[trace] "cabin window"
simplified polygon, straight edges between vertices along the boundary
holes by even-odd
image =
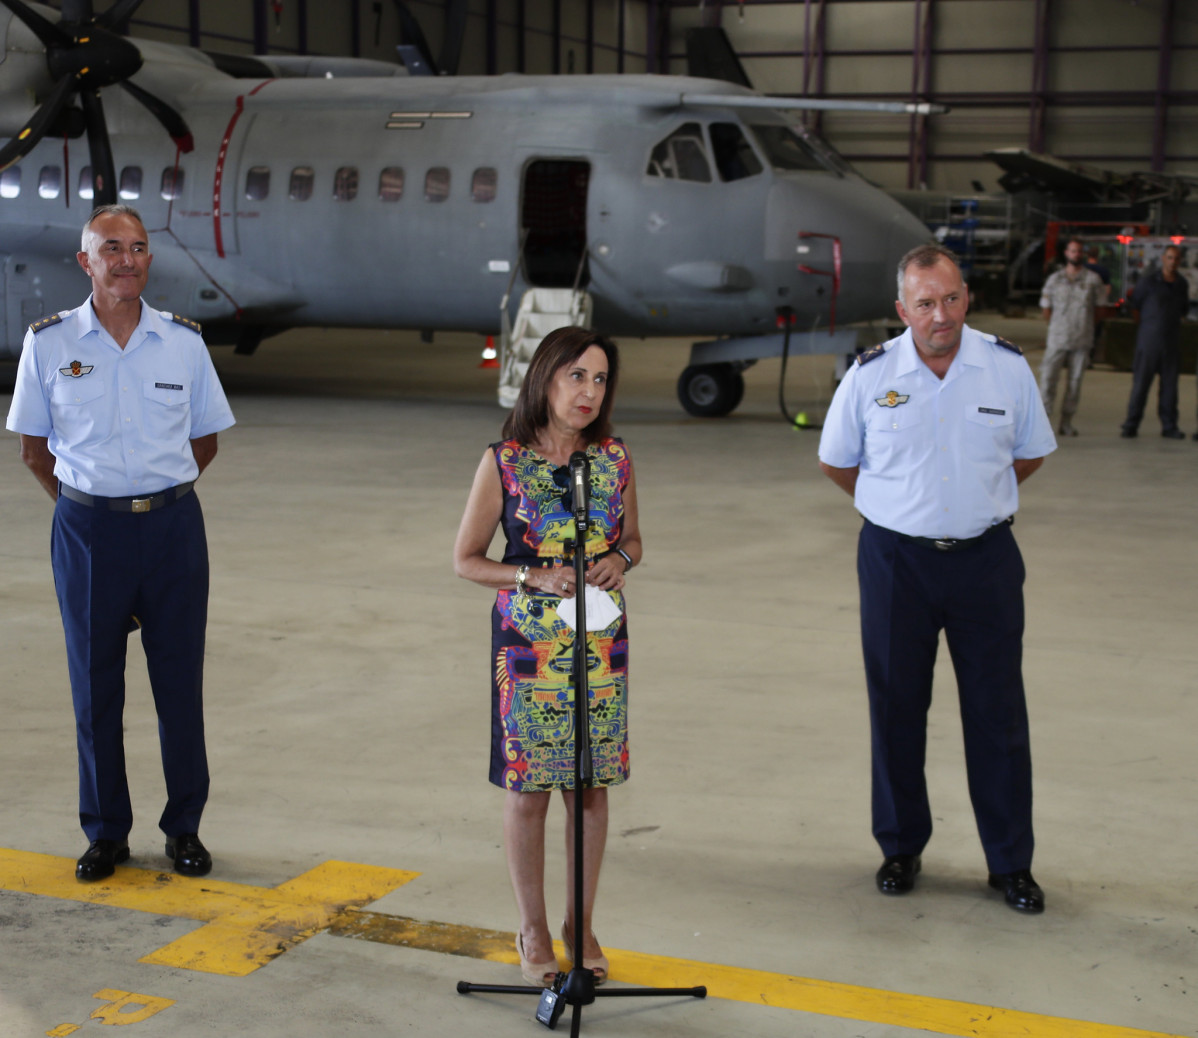
[[[0,173],[0,198],[15,198],[19,196],[21,175],[19,166],[12,166]]]
[[[359,176],[357,167],[341,167],[335,172],[333,196],[336,201],[351,201],[356,198],[358,191],[358,184]]]
[[[485,167],[474,170],[472,182],[472,200],[479,203],[488,203],[494,201],[497,191],[497,169]]]
[[[653,148],[646,173],[651,176],[705,183],[712,181],[710,167],[699,123],[685,123]]]
[[[755,125],[751,128],[770,164],[776,170],[810,170],[827,171],[829,167],[810,144],[786,126],[776,125]]]
[[[763,172],[763,166],[738,124],[734,123],[714,123],[709,126],[709,130],[717,169],[722,180],[728,182],[754,176]]]
[[[398,202],[402,197],[404,186],[404,170],[399,167],[386,167],[380,171],[378,190],[378,197],[383,202]]]
[[[62,169],[57,166],[45,166],[40,170],[38,187],[39,197],[51,199],[59,197],[62,187]]]
[[[450,183],[450,170],[446,167],[433,167],[428,170],[426,174],[424,194],[426,201],[438,203],[444,201],[449,197]]]
[[[252,201],[264,201],[269,195],[271,172],[269,166],[253,166],[247,171],[245,183],[245,199]]]
[[[78,183],[78,194],[80,198],[89,200],[93,198],[94,194],[94,189],[91,166],[83,166],[80,171]]]
[[[140,166],[126,166],[121,171],[119,181],[119,197],[124,200],[135,200],[140,197],[142,184],[142,170]]]
[[[160,191],[161,197],[166,200],[174,200],[181,197],[184,183],[184,170],[172,166],[164,169],[162,173]]]
[[[308,201],[312,196],[314,184],[314,171],[312,167],[302,166],[293,169],[290,176],[289,193],[289,199],[297,201]]]

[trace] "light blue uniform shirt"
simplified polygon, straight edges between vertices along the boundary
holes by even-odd
[[[56,461],[54,475],[62,482],[86,493],[107,497],[146,496],[194,479],[199,471],[189,441],[231,427],[235,421],[200,333],[142,302],[141,318],[123,351],[99,322],[89,298],[81,307],[60,313],[62,321],[26,333],[6,428],[17,433],[45,438]]]
[[[1014,514],[1019,506],[1013,460],[1041,458],[1057,448],[1032,370],[1021,355],[997,343],[995,337],[963,327],[961,346],[942,381],[921,360],[909,330],[883,345],[884,354],[851,367],[833,397],[821,436],[818,456],[824,464],[838,468],[860,467],[855,493],[855,507],[869,522],[907,535],[932,538],[970,538]]]

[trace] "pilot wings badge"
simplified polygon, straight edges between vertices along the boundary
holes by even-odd
[[[876,402],[879,406],[892,408],[905,403],[909,401],[909,395],[905,394],[899,394],[897,391],[891,390],[884,397],[876,398]]]
[[[88,374],[93,370],[94,365],[83,365],[79,360],[72,360],[68,367],[60,368],[60,373],[71,378],[78,378]]]

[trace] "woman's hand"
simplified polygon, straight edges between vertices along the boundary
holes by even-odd
[[[613,552],[591,564],[586,575],[586,583],[607,591],[621,590],[625,583],[626,562],[618,553]]]
[[[560,567],[540,567],[530,570],[526,582],[527,586],[534,588],[541,592],[551,594],[563,598],[573,597],[575,593],[575,574],[573,568],[562,566]]]

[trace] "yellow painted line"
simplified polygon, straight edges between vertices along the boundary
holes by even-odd
[[[0,848],[0,889],[202,921],[205,925],[142,958],[142,962],[233,976],[245,976],[297,944],[323,930],[343,911],[375,901],[416,877],[420,873],[334,861],[327,862],[273,889],[121,866],[110,879],[92,884],[80,884],[74,877],[74,860]]]
[[[610,961],[610,980],[646,987],[688,987],[703,984],[711,997],[965,1038],[1131,1038],[1179,1038],[1183,1036],[1063,1018],[736,967],[605,948]],[[513,933],[477,929],[361,911],[348,911],[332,923],[328,932],[334,935],[518,965]],[[554,942],[560,961],[564,962],[561,942]]]
[[[139,961],[226,975],[245,976],[322,929],[337,936],[516,965],[514,934],[356,910],[417,877],[420,873],[330,861],[272,889],[120,866],[110,880],[84,885],[74,880],[74,860],[0,848],[0,889],[197,920],[206,924]],[[1069,1019],[716,964],[608,949],[611,980],[651,987],[706,986],[711,997],[965,1038],[1179,1038],[1185,1036]]]

